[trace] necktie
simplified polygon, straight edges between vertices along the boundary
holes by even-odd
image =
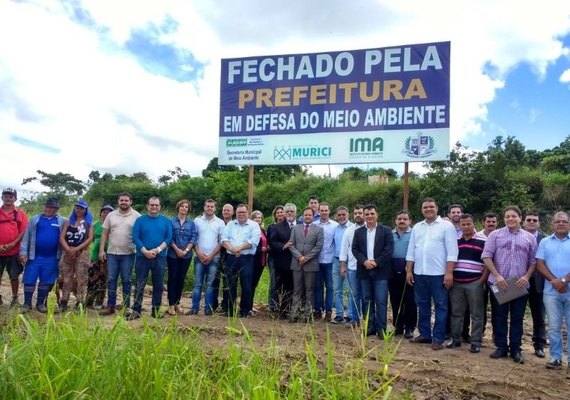
[[[309,227],[306,223],[304,226],[304,235],[307,236],[307,234]]]

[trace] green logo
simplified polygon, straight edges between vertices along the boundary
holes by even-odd
[[[379,137],[371,139],[372,138],[350,138],[350,154],[359,153],[376,153],[383,152],[383,139]]]
[[[240,139],[227,139],[226,144],[227,147],[236,147],[247,146],[247,138],[242,138]]]

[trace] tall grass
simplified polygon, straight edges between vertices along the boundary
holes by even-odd
[[[287,355],[287,350],[277,346],[275,338],[266,348],[256,348],[251,336],[238,319],[229,319],[218,346],[208,345],[202,339],[200,330],[179,326],[175,318],[169,323],[161,324],[149,319],[138,328],[130,326],[122,318],[116,318],[110,325],[108,320],[80,315],[68,314],[59,319],[54,318],[52,306],[45,323],[24,315],[2,309],[4,325],[0,325],[0,397],[7,399],[246,399],[356,399],[389,397],[392,378],[388,377],[387,363],[371,369],[367,363],[371,352],[381,352],[378,347],[340,367],[335,361],[333,344],[328,336],[325,360],[319,359],[316,342],[311,334],[299,338],[299,346],[305,346],[304,354],[297,351]],[[376,354],[373,358],[381,361],[384,356]]]

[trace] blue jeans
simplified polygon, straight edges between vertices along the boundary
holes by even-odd
[[[546,293],[542,294],[548,320],[548,334],[550,342],[550,353],[553,359],[556,359],[562,361],[563,352],[562,331],[562,325],[563,319],[565,319],[566,327],[566,331],[570,332],[570,293],[566,292],[565,294],[561,294],[551,295]],[[567,337],[567,341],[566,345],[568,350],[567,360],[570,364],[570,334]]]
[[[135,262],[136,283],[135,300],[133,310],[140,313],[142,308],[142,301],[145,287],[149,272],[151,272],[152,280],[152,302],[151,300],[153,314],[159,311],[161,304],[164,285],[164,274],[166,267],[166,257],[157,257],[153,259],[148,259],[143,256],[137,256]]]
[[[362,290],[364,318],[368,318],[368,324],[367,328],[368,332],[373,332],[380,335],[387,331],[387,314],[388,292],[388,280],[375,279],[371,278],[360,279]]]
[[[497,301],[494,295],[490,296],[495,307],[495,311],[493,317],[493,321],[495,344],[498,350],[505,352],[509,352],[513,355],[521,351],[523,328],[523,322],[528,296],[523,296],[501,305]],[[509,313],[510,315],[510,324],[509,321]]]
[[[362,291],[360,279],[358,278],[356,270],[347,269],[348,291],[348,316],[352,322],[360,322],[360,317],[362,314]]]
[[[445,340],[446,323],[448,311],[448,289],[443,285],[444,275],[438,275],[434,276],[428,275],[414,275],[414,297],[419,310],[418,321],[418,329],[420,336],[427,339],[431,339],[436,342],[441,343]],[[432,299],[435,307],[435,320],[432,333],[431,324]]]
[[[253,306],[252,302],[253,286],[253,255],[240,255],[239,257],[229,254],[227,255],[226,274],[229,288],[228,301],[228,306],[227,311],[228,315],[233,316],[235,311],[235,303],[237,296],[237,282],[239,277],[241,289],[241,293],[239,309],[239,317],[247,317]]]
[[[199,308],[202,290],[205,280],[205,305],[204,310],[206,315],[211,315],[213,311],[214,300],[217,295],[217,291],[214,285],[220,259],[220,257],[216,257],[208,264],[203,264],[197,257],[194,262],[194,286],[192,294],[192,310],[198,312]]]
[[[117,299],[117,295],[118,277],[121,276],[123,296],[123,306],[127,308],[130,307],[130,297],[132,288],[131,279],[134,264],[135,256],[134,254],[120,255],[107,254],[108,282],[108,305],[111,309],[115,307]]]
[[[323,289],[326,288],[325,305],[325,312],[332,312],[333,302],[333,284],[332,263],[319,263],[320,270],[317,274],[315,286],[314,291],[314,310],[322,312],[323,310]]]
[[[340,275],[340,263],[339,259],[335,257],[332,264],[332,276],[334,292],[334,300],[336,317],[337,316],[343,317],[344,311],[344,288],[345,278]]]

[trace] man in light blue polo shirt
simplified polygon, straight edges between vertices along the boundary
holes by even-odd
[[[570,332],[570,289],[569,285],[570,277],[570,219],[568,214],[564,212],[557,212],[553,218],[552,226],[554,234],[545,238],[540,242],[536,256],[537,262],[536,269],[546,278],[543,295],[543,299],[548,320],[548,334],[550,342],[550,352],[552,359],[545,364],[547,369],[559,369],[562,365],[563,348],[562,335],[562,323],[565,318],[567,332]],[[568,353],[566,358],[570,367],[570,336],[567,336],[567,345]]]
[[[349,212],[347,207],[343,206],[339,206],[336,210],[336,221],[338,224],[334,232],[334,254],[332,266],[332,274],[334,293],[335,317],[330,323],[339,324],[344,322],[344,286],[345,278],[340,272],[340,258],[342,239],[344,234],[349,227],[353,225],[349,220]]]
[[[233,316],[235,311],[235,302],[237,295],[237,279],[240,278],[241,294],[241,298],[239,306],[239,317],[247,318],[253,306],[252,302],[253,296],[253,259],[261,236],[261,232],[259,224],[249,219],[249,212],[248,207],[244,204],[239,204],[236,209],[236,220],[232,221],[225,226],[222,236],[222,245],[227,251],[227,257],[226,272],[229,289],[229,293],[227,313],[229,316]]]

